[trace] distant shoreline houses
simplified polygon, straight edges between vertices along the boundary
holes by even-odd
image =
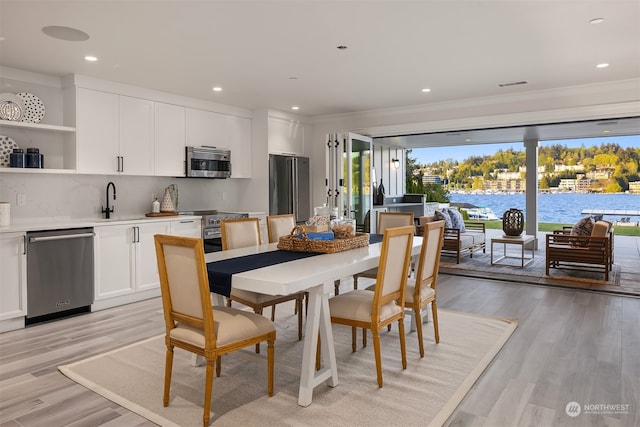
[[[598,181],[611,179],[613,173],[610,168],[604,168],[584,173],[579,173],[585,170],[583,165],[555,165],[552,174],[556,175],[569,172],[577,173],[575,178],[561,178],[557,187],[539,188],[539,192],[548,193],[565,192],[588,193],[594,192],[592,185]],[[522,193],[526,192],[525,183],[526,166],[521,166],[517,172],[501,169],[494,170],[491,175],[495,179],[485,179],[481,177],[475,177],[471,192],[496,193]],[[456,191],[461,190],[456,183],[450,182],[437,174],[429,173],[424,173],[422,177],[423,184],[436,184],[449,186],[449,191]],[[628,193],[640,194],[640,181],[629,181]],[[551,175],[546,170],[545,166],[539,166],[537,171],[539,183],[545,176]],[[414,173],[432,172],[426,168],[414,170]],[[462,193],[470,191],[462,189]]]

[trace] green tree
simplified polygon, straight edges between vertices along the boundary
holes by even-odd
[[[432,202],[449,203],[449,191],[439,184],[429,183],[425,185],[423,182],[423,174],[415,158],[410,157],[411,150],[406,150],[406,185],[407,193],[420,194],[425,194],[426,201]]]
[[[610,193],[617,193],[622,191],[622,187],[620,186],[618,182],[615,181],[610,183],[605,187],[605,192]]]
[[[483,182],[484,182],[482,178],[478,176],[476,176],[473,180],[472,186],[472,190],[482,190],[484,189]]]
[[[608,154],[604,153],[602,154],[598,154],[594,156],[594,163],[597,165],[607,166],[610,165],[616,165],[618,162],[618,157],[614,154]]]
[[[545,176],[543,176],[541,180],[539,182],[539,188],[542,189],[546,189],[550,188],[550,184],[549,177]]]

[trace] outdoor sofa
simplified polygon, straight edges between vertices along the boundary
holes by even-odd
[[[441,255],[455,257],[458,265],[462,256],[467,254],[472,258],[474,252],[479,251],[486,252],[486,231],[485,224],[481,222],[464,221],[465,231],[461,233],[461,228],[449,227],[445,227],[443,243],[441,251]],[[436,221],[436,215],[430,216],[421,216],[419,219],[419,226],[417,232],[418,236],[422,234],[422,228],[426,223]]]
[[[609,281],[609,273],[613,265],[613,253],[614,231],[611,222],[601,220],[594,223],[589,235],[579,235],[567,227],[546,235],[546,273],[548,277],[550,268],[559,268],[600,272],[604,274],[604,280]]]

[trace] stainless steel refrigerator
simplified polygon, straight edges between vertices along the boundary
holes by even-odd
[[[277,155],[269,155],[269,215],[290,214],[294,214],[297,222],[305,222],[311,215],[310,180],[309,158],[305,157]]]

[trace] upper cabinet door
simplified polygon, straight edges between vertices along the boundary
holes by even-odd
[[[226,143],[231,152],[232,178],[250,178],[252,174],[251,149],[251,119],[233,116],[227,116],[226,139]]]
[[[186,111],[185,107],[175,105],[155,102],[155,137],[156,141],[155,152],[155,175],[177,177],[185,175],[184,165],[185,157],[186,133]]]
[[[274,117],[269,117],[268,122],[268,149],[269,153],[280,154],[294,154],[299,155],[304,154],[305,125],[297,121],[290,120]]]
[[[144,175],[148,176],[154,174],[154,149],[155,145],[154,130],[154,102],[152,101],[124,96],[120,96],[120,140],[121,172],[127,175]]]
[[[78,89],[77,122],[76,130],[77,140],[78,172],[97,174],[113,174],[117,172],[119,151],[119,95],[81,88]]]
[[[201,146],[226,147],[225,133],[226,123],[226,116],[224,115],[202,110],[186,108],[186,125],[187,129],[186,134],[187,141],[186,146]]]

